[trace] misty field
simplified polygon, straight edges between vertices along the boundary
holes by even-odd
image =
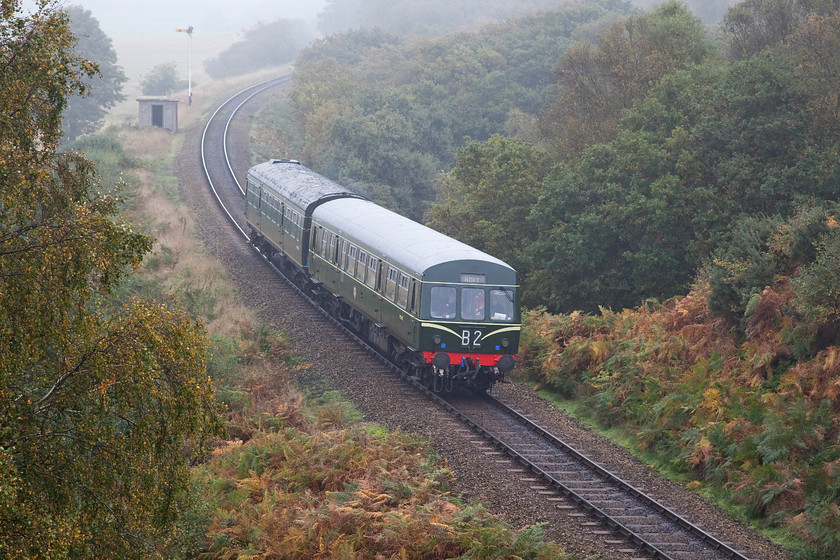
[[[115,121],[123,121],[136,118],[137,112],[136,98],[141,95],[140,82],[155,66],[175,62],[179,77],[186,81],[188,73],[189,40],[187,34],[175,32],[176,25],[172,25],[170,29],[162,30],[160,35],[130,35],[113,37],[113,44],[118,56],[118,63],[123,69],[128,79],[123,90],[126,99],[111,111],[109,118]],[[204,63],[217,55],[242,37],[238,33],[223,33],[205,34],[195,31],[192,37],[192,83],[194,93],[197,85],[209,83],[210,79],[204,71]],[[175,92],[174,97],[186,100],[186,92]]]

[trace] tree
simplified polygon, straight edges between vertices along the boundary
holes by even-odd
[[[665,76],[678,69],[693,66],[712,53],[711,44],[705,37],[703,26],[682,4],[669,0],[647,14],[634,16],[614,25],[597,38],[597,42],[583,41],[569,48],[553,70],[560,88],[560,96],[544,113],[540,122],[543,132],[559,154],[566,156],[577,154],[584,148],[595,143],[610,141],[617,133],[622,112],[643,96]]]
[[[808,18],[788,39],[786,50],[791,58],[795,71],[810,92],[811,100],[808,107],[814,116],[813,127],[823,132],[823,142],[840,141],[840,98],[837,93],[840,89],[840,49],[840,11],[824,15],[814,15]]]
[[[245,38],[206,62],[205,67],[208,74],[216,80],[290,62],[294,59],[299,50],[312,39],[303,22],[281,19],[270,23],[259,23],[244,32]]]
[[[207,349],[203,328],[182,312],[136,300],[122,306],[112,303],[111,290],[148,253],[152,242],[116,215],[116,198],[102,193],[90,162],[76,153],[58,153],[62,112],[70,95],[85,93],[97,67],[74,52],[68,15],[52,0],[37,0],[32,14],[22,12],[22,1],[5,1],[0,8],[0,140],[0,462],[0,558],[147,558],[155,553],[187,500],[189,459],[202,451],[202,441],[218,427],[217,413],[204,365]]]
[[[531,216],[540,230],[531,250],[535,271],[529,281],[551,309],[595,311],[599,305],[617,308],[634,306],[651,297],[662,299],[680,294],[714,251],[733,242],[732,226],[743,223],[745,241],[768,222],[754,216],[790,217],[804,201],[836,201],[840,164],[836,140],[823,132],[829,127],[818,121],[827,113],[808,111],[813,99],[810,85],[797,77],[787,58],[767,51],[741,62],[712,61],[668,75],[642,99],[624,113],[616,140],[585,149],[578,158],[557,168],[545,182],[545,190]],[[734,312],[753,295],[749,290],[722,291],[720,308]],[[757,260],[747,276],[761,277],[767,268]],[[741,269],[717,271],[738,279]]]
[[[555,91],[549,72],[578,29],[610,14],[603,7],[575,5],[484,28],[480,33],[459,33],[435,40],[405,39],[379,31],[358,30],[320,40],[299,55],[289,101],[293,126],[303,145],[298,157],[326,176],[363,182],[377,201],[419,220],[432,200],[431,186],[440,171],[452,168],[454,149],[469,137],[479,142],[529,121],[523,115],[536,115]]]
[[[412,96],[394,90],[380,91],[370,88],[353,95],[351,108],[334,117],[329,128],[329,148],[322,153],[321,167],[330,175],[365,184],[372,199],[406,215],[419,221],[432,198],[431,180],[439,168],[431,142],[425,142],[430,136],[430,129],[436,129],[445,136],[445,128],[425,106]],[[438,139],[445,143],[446,137]]]
[[[724,42],[727,47],[729,58],[735,60],[745,59],[758,53],[768,47],[781,43],[790,35],[811,15],[823,15],[833,11],[840,7],[838,0],[746,0],[729,9],[723,18],[722,27]]]
[[[175,63],[170,61],[170,63],[162,64],[156,66],[146,75],[141,79],[141,90],[143,95],[168,95],[174,90],[185,87],[187,83],[180,79],[179,81]]]
[[[600,307],[621,309],[638,305],[648,298],[665,299],[685,290],[693,272],[688,259],[688,250],[694,234],[692,221],[693,203],[685,185],[673,169],[677,154],[671,146],[661,144],[638,132],[622,132],[612,143],[588,147],[574,163],[558,165],[545,179],[544,188],[529,218],[539,232],[529,250],[534,265],[528,287],[536,292],[527,296],[554,310],[594,312]]]
[[[530,267],[526,257],[527,249],[536,236],[537,227],[526,219],[541,193],[543,180],[549,170],[550,160],[544,151],[516,139],[495,135],[483,143],[468,140],[467,144],[456,151],[456,167],[439,180],[439,201],[429,212],[429,226],[498,257],[517,269],[521,276],[529,271]]]
[[[110,38],[100,29],[98,20],[92,16],[91,12],[79,6],[69,6],[65,10],[69,18],[70,31],[77,40],[76,50],[81,57],[96,64],[98,74],[89,78],[89,87],[85,95],[76,96],[69,99],[63,117],[63,125],[64,141],[72,140],[83,134],[95,131],[100,127],[108,110],[126,98],[122,93],[122,85],[127,79],[121,67],[116,64],[117,58]]]
[[[557,0],[523,0],[513,3],[506,0],[462,0],[458,2],[443,0],[430,0],[420,3],[410,0],[328,0],[318,19],[318,29],[325,35],[339,34],[353,29],[378,28],[402,35],[420,35],[437,37],[461,30],[473,29],[491,22],[497,23],[526,14],[556,9],[558,5]],[[602,0],[587,3],[605,10],[627,11],[631,4],[623,0]]]

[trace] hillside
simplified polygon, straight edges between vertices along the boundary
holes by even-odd
[[[728,501],[750,521],[766,528],[787,528],[802,558],[837,555],[837,402],[835,357],[840,334],[840,237],[838,220],[840,117],[836,100],[840,45],[838,3],[749,1],[732,6],[715,28],[707,27],[678,2],[666,2],[641,15],[608,10],[598,3],[554,10],[537,19],[526,17],[500,27],[421,41],[379,32],[351,32],[316,44],[298,57],[292,94],[265,114],[270,125],[256,130],[260,155],[296,153],[305,163],[385,204],[514,264],[523,275],[524,301],[532,309],[526,370],[542,385],[585,404],[605,426],[621,426],[690,485]]]

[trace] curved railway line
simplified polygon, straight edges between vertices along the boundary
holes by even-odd
[[[392,372],[401,374],[414,391],[428,399],[429,415],[444,415],[456,430],[455,421],[473,434],[473,443],[498,467],[521,473],[520,478],[527,483],[531,491],[573,516],[584,518],[581,523],[590,528],[592,534],[631,559],[710,560],[748,560],[746,556],[610,472],[500,400],[490,395],[480,397],[452,394],[444,398],[429,391],[379,356]],[[244,226],[244,204],[242,190],[228,155],[228,136],[233,118],[241,107],[260,93],[288,82],[290,78],[285,76],[247,88],[222,103],[209,119],[201,136],[200,155],[206,179],[216,200],[240,235],[249,242]],[[311,307],[300,301],[301,313],[315,323],[339,323],[298,290]],[[337,340],[336,344],[343,345],[342,352],[376,354],[360,341],[354,343]]]

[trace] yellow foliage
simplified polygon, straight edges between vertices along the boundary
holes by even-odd
[[[588,348],[592,362],[595,364],[601,364],[607,359],[610,349],[610,343],[606,340],[597,340],[589,343]]]

